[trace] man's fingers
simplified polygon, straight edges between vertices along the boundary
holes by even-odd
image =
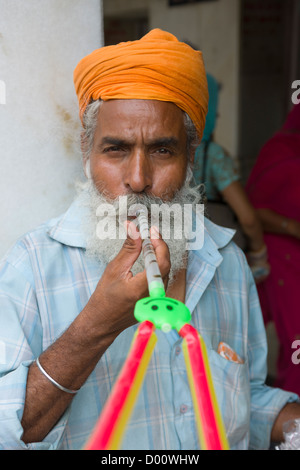
[[[142,243],[139,232],[134,222],[126,221],[125,226],[127,233],[127,237],[119,253],[109,265],[110,272],[115,279],[128,278],[128,280],[132,278],[131,269],[141,253]],[[150,232],[151,241],[154,249],[158,264],[163,280],[167,282],[170,269],[170,256],[168,246],[162,239],[156,227],[151,227]],[[143,291],[147,284],[146,273],[144,271],[134,276],[134,286],[137,291]]]
[[[126,221],[125,225],[127,236],[119,253],[109,265],[114,268],[120,272],[122,277],[127,275],[130,271],[133,265],[139,256],[141,252],[142,242],[138,231],[134,223],[129,221]]]

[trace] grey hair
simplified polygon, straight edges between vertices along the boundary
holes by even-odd
[[[99,110],[103,102],[102,100],[97,100],[91,102],[87,107],[84,113],[83,118],[83,130],[81,134],[82,149],[83,155],[86,159],[89,159],[92,150],[95,132],[97,124],[97,119]]]
[[[94,136],[97,124],[97,120],[98,112],[103,102],[100,98],[100,100],[92,101],[87,107],[84,114],[83,119],[83,127],[84,129],[81,134],[82,150],[84,158],[88,160],[92,151]],[[184,123],[187,135],[187,154],[189,159],[196,148],[200,143],[195,125],[189,116],[185,111],[184,113]]]
[[[187,153],[189,160],[191,156],[195,151],[197,147],[200,143],[200,139],[198,135],[196,127],[189,115],[185,112],[184,113],[184,125],[186,130],[187,140]]]

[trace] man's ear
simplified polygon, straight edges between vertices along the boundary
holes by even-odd
[[[196,148],[193,147],[189,154],[189,162],[192,166],[193,165],[195,156]]]

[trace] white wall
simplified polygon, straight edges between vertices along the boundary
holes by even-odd
[[[51,217],[57,216],[68,207],[75,194],[74,181],[83,178],[78,137],[80,130],[77,101],[73,83],[73,70],[81,58],[103,44],[102,9],[101,0],[0,0],[0,80],[5,83],[5,100],[0,99],[0,191],[1,196],[0,213],[0,257],[10,247],[19,236]]]

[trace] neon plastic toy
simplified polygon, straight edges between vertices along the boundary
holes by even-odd
[[[191,316],[189,309],[182,303],[174,299],[166,297],[165,290],[150,238],[146,214],[139,210],[137,214],[140,232],[143,242],[142,246],[148,283],[149,297],[139,300],[136,304],[134,314],[140,324],[133,339],[130,351],[101,415],[85,447],[86,450],[114,450],[119,449],[129,419],[144,378],[153,351],[157,340],[155,333],[155,327],[165,332],[175,329],[183,339],[183,349],[195,414],[200,445],[202,450],[225,450],[229,449],[225,430],[214,389],[205,343],[196,329],[190,324]]]

